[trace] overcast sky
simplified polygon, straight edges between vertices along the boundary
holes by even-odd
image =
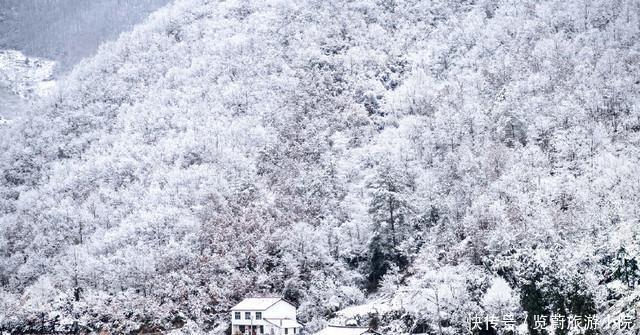
[[[130,29],[134,25],[142,21],[154,10],[169,2],[170,0],[1,0],[0,4],[0,49],[17,49],[28,55],[48,58],[58,61],[60,65],[58,70],[65,71],[69,69],[81,59],[94,53],[98,46],[106,40],[115,38],[123,31]]]

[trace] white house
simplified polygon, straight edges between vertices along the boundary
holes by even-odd
[[[374,331],[369,328],[348,326],[330,325],[313,335],[377,335],[380,334]]]
[[[231,308],[231,313],[232,335],[242,334],[247,335],[290,335],[301,333],[302,326],[296,319],[297,310],[294,305],[281,298],[247,298]]]

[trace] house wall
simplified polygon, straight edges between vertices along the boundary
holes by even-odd
[[[232,334],[237,334],[240,325],[249,326],[251,325],[256,326],[262,325],[264,330],[264,334],[269,335],[273,334],[276,335],[284,334],[283,330],[264,320],[265,319],[271,319],[270,321],[276,324],[279,324],[279,320],[286,319],[296,320],[296,308],[287,302],[281,300],[262,312],[262,320],[256,320],[255,317],[256,310],[250,310],[232,311],[229,313],[232,326]],[[252,319],[245,319],[245,312],[251,312]],[[238,320],[235,319],[235,312],[241,312],[241,318]],[[293,328],[289,328],[289,335],[293,335]]]
[[[296,308],[292,305],[287,302],[281,300],[276,303],[263,312],[263,318],[284,319],[289,319],[296,320]]]
[[[272,334],[277,335],[279,334],[279,330],[278,328],[273,326],[274,325],[270,325],[265,328],[265,334],[270,335]]]
[[[259,326],[259,325],[254,324],[254,326],[258,326],[257,334],[261,334],[260,335],[264,334],[268,335],[272,334],[271,329],[274,328],[272,325],[263,325],[263,333],[260,333]],[[240,334],[245,334],[246,332],[244,333],[240,332],[240,326],[242,325],[237,324],[233,324],[232,326],[231,335]],[[277,328],[276,329],[273,333],[274,335],[278,335],[279,334]],[[249,327],[249,324],[245,326]],[[247,329],[244,330],[247,331]]]
[[[237,320],[233,317],[235,317],[235,313],[233,310],[230,314],[231,321],[232,325],[260,325],[267,326],[268,324],[269,323],[264,320],[258,320],[255,319],[255,315],[256,311],[240,311],[241,315],[241,320]],[[253,320],[247,319],[245,319],[245,312],[251,312],[251,313]],[[265,311],[262,311],[263,315],[263,319],[265,318]]]

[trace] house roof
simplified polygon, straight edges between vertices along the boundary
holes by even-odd
[[[295,328],[293,327],[301,328],[302,324],[298,323],[296,320],[288,319],[269,319],[265,318],[264,320],[278,327],[278,328],[282,327],[283,328]]]
[[[242,301],[231,308],[232,311],[237,310],[256,310],[260,311],[265,310],[281,300],[285,301],[281,298],[273,297],[275,298],[247,298]]]
[[[368,328],[363,327],[341,326],[330,325],[318,332],[313,335],[354,335],[373,334],[377,334],[377,333]]]

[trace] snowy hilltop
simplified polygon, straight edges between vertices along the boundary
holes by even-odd
[[[48,94],[53,84],[53,70],[55,62],[48,60],[35,57],[28,57],[18,51],[12,50],[0,50],[0,89],[8,90],[22,98],[26,99],[35,94],[42,96]]]
[[[313,333],[330,324],[349,322],[385,334],[443,334],[480,333],[475,316],[498,333],[610,334],[640,330],[638,322],[594,326],[592,320],[625,320],[640,304],[640,177],[640,2],[633,0],[480,0],[476,1],[310,0],[176,0],[77,65],[37,110],[9,126],[0,138],[0,329],[18,334],[72,324],[89,331],[122,334],[167,331],[177,334],[223,334],[231,331],[230,309],[245,297],[278,295],[295,305],[304,332]]]
[[[6,123],[10,120],[25,113],[25,111],[28,107],[28,101],[33,101],[51,94],[55,87],[55,81],[53,78],[53,70],[56,62],[35,57],[28,57],[16,50],[0,50],[0,124]]]
[[[130,30],[133,25],[149,15],[149,13],[168,3],[171,0],[15,0],[1,0],[0,5],[0,49],[10,49],[19,50],[31,56],[50,59],[56,61],[56,75],[67,72],[79,61],[94,54],[101,42],[117,38],[122,31]]]

